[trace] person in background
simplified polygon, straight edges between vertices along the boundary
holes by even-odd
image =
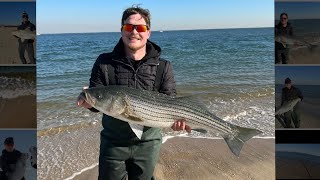
[[[302,102],[303,97],[302,93],[299,89],[292,85],[292,82],[290,78],[286,78],[285,81],[285,86],[282,90],[281,103],[282,106],[285,102],[300,98]],[[299,102],[294,106],[293,111],[289,111],[285,113],[284,114],[284,119],[286,127],[284,128],[292,128],[291,122],[293,122],[295,128],[299,128],[301,119],[300,118],[300,102]]]
[[[22,153],[14,148],[14,141],[13,137],[7,137],[4,142],[4,145],[5,149],[3,149],[1,157],[1,166],[2,172],[0,178],[0,180],[7,180],[8,178],[8,173],[10,173],[14,171],[15,170],[15,166],[19,158],[21,157]],[[24,176],[21,180],[25,180]]]
[[[287,13],[281,13],[280,17],[280,21],[275,27],[275,34],[276,38],[278,36],[292,37],[293,35],[293,26],[292,28],[291,23],[288,22],[288,17]],[[275,63],[278,64],[287,64],[289,61],[289,48],[282,43],[276,41],[275,44]]]
[[[34,40],[30,39],[27,39],[22,42],[21,38],[19,38],[18,41],[19,45],[18,47],[19,55],[20,59],[23,64],[27,64],[27,62],[24,55],[26,50],[30,61],[29,65],[30,64],[35,64],[36,62],[34,54],[34,45],[33,47]],[[36,29],[35,25],[30,22],[28,14],[25,12],[23,12],[22,15],[22,21],[21,25],[19,25],[17,29],[20,30],[25,30],[27,29],[31,31],[35,31]]]

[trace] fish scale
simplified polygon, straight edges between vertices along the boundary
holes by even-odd
[[[231,151],[238,156],[245,142],[254,136],[262,132],[258,130],[249,128],[241,127],[232,124],[225,121],[208,111],[208,109],[192,98],[184,97],[172,97],[152,91],[140,90],[122,86],[105,86],[103,87],[95,87],[83,90],[82,98],[93,107],[105,114],[126,122],[144,126],[164,128],[165,127],[171,127],[175,121],[183,119],[187,124],[193,128],[202,128],[209,131],[218,132],[223,137]]]
[[[212,117],[217,117],[202,109],[188,103],[188,101],[182,101],[177,98],[162,96],[157,99],[159,101],[148,101],[147,103],[147,98],[149,94],[143,97],[137,97],[133,92],[131,95],[127,94],[128,98],[127,100],[129,101],[131,106],[135,106],[138,114],[141,116],[151,116],[150,121],[154,121],[152,117],[157,117],[157,114],[161,114],[167,118],[173,123],[177,119],[182,119],[191,120],[192,124],[212,127],[214,130],[216,126],[220,127],[219,131],[223,131],[223,133],[232,133],[231,125],[221,121],[219,118],[216,123]],[[138,111],[140,109],[144,107],[150,107],[144,109],[147,111]],[[153,112],[151,109],[158,110],[163,110],[161,111]],[[169,103],[167,102],[169,97]],[[153,115],[147,115],[151,113]],[[143,104],[139,102],[144,102]],[[160,119],[154,120],[156,121]],[[166,118],[161,118],[164,119]]]

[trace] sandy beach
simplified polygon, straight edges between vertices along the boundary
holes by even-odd
[[[320,64],[320,46],[318,43],[318,45],[311,49],[309,48],[301,48],[295,49],[290,51],[290,61],[287,63],[292,64]]]
[[[0,60],[0,64],[22,64],[19,57],[18,48],[18,39],[12,35],[12,31],[13,31],[17,30],[17,27],[6,27],[0,26],[0,53],[1,51]],[[30,61],[26,52],[25,53],[25,57],[28,63]],[[36,45],[34,42],[34,52],[36,52]]]
[[[307,101],[304,100],[302,103],[301,110],[302,111],[301,118],[301,128],[320,128],[320,118],[319,120],[320,114],[320,103],[316,105],[317,104],[312,104]]]
[[[0,128],[36,128],[37,126],[36,113],[36,96],[32,95],[28,95],[30,96],[21,96],[17,98],[9,99],[1,99],[0,97]]]
[[[216,180],[221,179],[225,180],[230,179],[260,179],[267,180],[275,179],[275,150],[274,139],[252,139],[247,142],[243,148],[239,157],[234,156],[229,150],[223,139],[196,139],[180,137],[175,137],[177,138],[169,139],[161,148],[160,157],[154,173],[157,180],[195,180]],[[96,180],[98,175],[98,166],[86,171],[72,179],[77,180]]]
[[[295,158],[277,157],[276,160],[276,175],[277,179],[319,179],[320,177],[320,173],[319,169],[320,167],[320,163],[318,162],[313,162],[309,160]]]

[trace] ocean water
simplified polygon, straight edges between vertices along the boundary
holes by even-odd
[[[254,29],[231,29],[176,31],[153,32],[150,39],[162,48],[162,57],[172,62],[179,96],[199,95],[209,110],[226,121],[242,126],[260,129],[263,133],[259,137],[274,137],[274,32],[273,28],[258,28]],[[38,178],[43,179],[72,179],[73,175],[78,174],[84,170],[97,165],[99,150],[101,123],[101,114],[76,107],[75,102],[83,86],[87,86],[93,64],[100,53],[111,52],[120,37],[120,33],[88,33],[86,34],[68,34],[42,35],[37,37],[37,75],[38,129],[38,149],[39,165]],[[214,134],[201,134],[193,133],[191,137],[217,138]],[[162,135],[170,137],[183,134],[165,130]]]
[[[9,99],[17,98],[23,96],[31,95],[35,95],[36,93],[36,82],[35,80],[36,68],[31,66],[27,67],[7,66],[0,66],[0,107],[4,105],[4,100]]]

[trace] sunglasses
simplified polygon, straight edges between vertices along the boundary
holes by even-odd
[[[138,25],[126,24],[122,26],[122,30],[124,30],[128,32],[132,32],[134,29],[138,32],[145,32],[150,29],[149,28],[147,25]]]

